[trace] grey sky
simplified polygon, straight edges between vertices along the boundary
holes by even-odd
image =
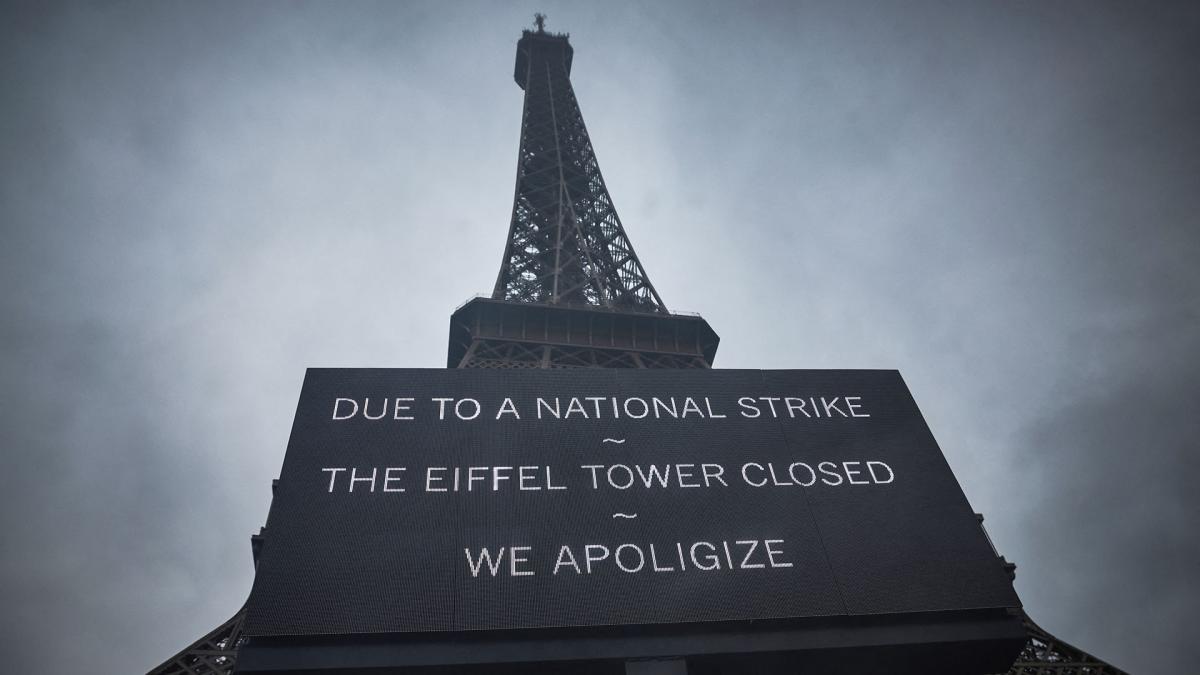
[[[1054,633],[1135,673],[1180,673],[1200,660],[1192,622],[1200,607],[1196,437],[1200,434],[1200,21],[1197,6],[1059,1],[970,3],[646,4],[228,3],[98,3],[92,6],[5,5],[0,31],[0,447],[1,589],[5,663],[18,673],[142,672],[224,620],[243,603],[252,579],[248,536],[263,523],[306,366],[443,366],[448,313],[495,281],[511,204],[522,94],[511,80],[514,43],[536,9],[573,36],[575,87],[616,206],[651,277],[670,308],[702,312],[722,337],[718,367],[900,369],[999,550],[1019,565],[1017,587],[1032,617]]]

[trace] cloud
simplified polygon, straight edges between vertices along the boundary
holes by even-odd
[[[718,367],[899,367],[1000,551],[1019,564],[1018,587],[1033,617],[1053,632],[1134,672],[1177,672],[1197,659],[1183,631],[1196,611],[1196,498],[1186,485],[1195,468],[1199,260],[1200,92],[1193,84],[1200,30],[1196,8],[1065,2],[1049,4],[830,4],[546,6],[551,28],[572,32],[575,87],[616,207],[667,306],[703,312],[723,338]],[[0,509],[5,645],[18,672],[127,672],[148,668],[227,618],[243,602],[253,576],[247,539],[263,523],[305,366],[441,366],[447,313],[473,293],[490,290],[507,228],[521,107],[509,59],[530,11],[514,4],[146,4],[8,7],[0,38],[0,241],[0,439],[5,470]]]

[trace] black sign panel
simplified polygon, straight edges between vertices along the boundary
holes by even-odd
[[[899,374],[894,371],[671,371],[665,370],[489,371],[402,369],[311,369],[307,373],[269,521],[249,608],[247,633],[253,636],[474,630],[868,615],[1020,606],[1009,581]]]

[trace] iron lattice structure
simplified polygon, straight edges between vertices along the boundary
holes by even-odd
[[[242,642],[242,630],[246,614],[244,606],[234,616],[158,667],[150,671],[151,675],[227,675],[233,672],[237,657],[237,651]]]
[[[456,368],[710,368],[719,339],[702,317],[670,313],[653,287],[626,234],[607,191],[569,78],[573,53],[566,34],[545,33],[540,15],[536,31],[525,30],[518,46],[515,81],[525,91],[515,195],[508,240],[492,297],[472,300],[455,311],[451,319],[447,367]],[[1058,639],[1024,616],[1028,641],[1007,675],[1120,675],[1124,672]],[[153,671],[151,675],[228,675],[234,671],[246,608]]]
[[[642,266],[622,226],[604,182],[569,76],[573,52],[566,36],[538,31],[526,31],[519,42],[514,77],[525,93],[515,194],[508,240],[492,297],[499,300],[628,308],[639,311],[666,312],[666,308]]]
[[[1126,675],[1125,672],[1056,638],[1025,616],[1024,623],[1028,639],[1020,654],[1007,675]]]
[[[460,308],[452,315],[447,367],[469,368],[710,368],[719,339],[703,318],[669,313],[638,257],[617,214],[602,175],[570,78],[573,52],[567,35],[545,32],[540,16],[537,30],[524,32],[518,44],[514,78],[524,95],[515,192],[509,230],[501,265],[490,300],[477,299]]]

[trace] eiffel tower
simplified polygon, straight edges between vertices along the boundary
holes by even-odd
[[[670,313],[648,277],[625,232],[606,187],[570,81],[573,52],[568,35],[546,32],[543,15],[537,14],[534,30],[525,30],[518,44],[514,78],[525,93],[515,195],[508,237],[500,269],[491,297],[473,299],[452,313],[447,368],[710,368],[720,339],[700,316]],[[1058,639],[1024,616],[1028,640],[1008,673],[1012,675],[1120,675],[1124,672]],[[226,675],[235,671],[245,615],[244,607],[225,622],[152,671],[152,675]],[[256,560],[262,535],[251,537]]]

